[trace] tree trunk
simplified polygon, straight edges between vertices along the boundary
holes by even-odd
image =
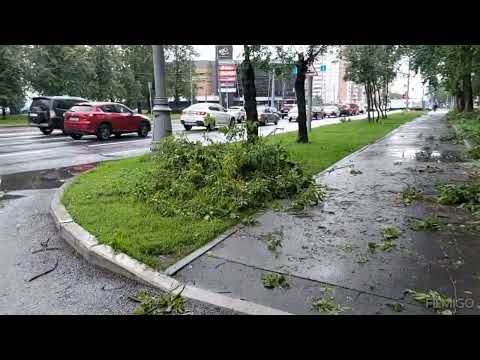
[[[373,84],[373,100],[376,112],[376,117],[375,121],[378,122],[380,117],[380,113],[378,105],[377,97],[378,93],[378,91],[374,83]]]
[[[370,91],[368,82],[366,82],[365,85],[365,92],[367,100],[367,114],[368,122],[371,122],[370,109],[371,105],[370,98]]]
[[[297,123],[298,121],[298,133],[297,142],[302,143],[308,143],[308,134],[306,120],[306,111],[305,88],[305,82],[307,67],[307,65],[302,57],[299,56],[299,60],[296,65],[297,69],[297,75],[295,81],[295,90],[297,102],[298,110]]]
[[[244,99],[244,105],[246,113],[247,119],[247,137],[248,141],[254,141],[258,136],[258,117],[256,99],[255,76],[254,70],[249,57],[250,50],[248,45],[244,45],[245,57],[242,66],[241,78],[242,82]]]
[[[2,106],[2,118],[5,119],[6,117],[6,111],[5,107]]]
[[[464,74],[463,81],[463,89],[464,107],[463,111],[466,112],[473,112],[473,98],[472,89],[471,72]]]
[[[137,102],[137,110],[139,114],[142,114],[142,107],[141,102]]]

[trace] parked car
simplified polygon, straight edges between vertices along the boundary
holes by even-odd
[[[219,104],[213,103],[197,103],[183,110],[180,120],[186,131],[191,130],[193,126],[199,126],[206,127],[209,131],[218,126],[233,126],[236,122],[236,118]],[[206,124],[204,120],[207,114],[211,116],[215,119],[215,125]]]
[[[323,111],[324,111],[326,117],[338,117],[340,114],[340,110],[338,106],[334,105],[328,105],[323,107]]]
[[[76,97],[58,96],[51,97],[33,97],[28,116],[29,126],[39,127],[43,134],[48,135],[52,133],[54,129],[59,129],[64,130],[64,114],[73,106],[88,100]]]
[[[269,123],[273,123],[277,126],[279,119],[280,121],[280,116],[276,111],[276,109],[266,106],[258,106],[257,108],[258,120],[260,125],[263,126],[268,124]]]
[[[150,119],[143,115],[134,113],[133,111],[122,104],[109,102],[84,102],[73,106],[70,110],[65,113],[64,128],[64,132],[69,135],[75,140],[81,139],[83,135],[96,135],[98,139],[104,141],[109,139],[113,133],[118,139],[123,133],[132,133],[136,132],[142,138],[146,137],[151,130],[151,126]]]
[[[244,108],[240,106],[233,106],[229,108],[228,108],[227,112],[234,116],[237,122],[237,123],[241,123],[241,122],[246,120],[246,112]]]
[[[358,115],[360,110],[358,105],[354,104],[345,104],[340,107],[340,116],[351,116]]]
[[[325,118],[325,113],[321,107],[317,106],[312,106],[312,120],[317,120]],[[296,121],[297,121],[298,115],[298,108],[296,105],[295,107],[291,109],[287,116],[289,122]]]
[[[281,107],[280,112],[280,114],[282,119],[288,116],[289,111],[293,108],[296,108],[296,104],[285,104]]]
[[[320,106],[312,106],[312,120],[316,120],[325,118],[326,116],[326,115],[322,107]]]

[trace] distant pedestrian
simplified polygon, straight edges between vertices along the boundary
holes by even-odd
[[[435,104],[433,106],[433,111],[436,111],[438,106],[439,105]]]

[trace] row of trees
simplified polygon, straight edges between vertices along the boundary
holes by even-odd
[[[297,141],[301,143],[308,143],[305,90],[305,81],[307,72],[309,68],[320,54],[324,53],[328,48],[324,45],[310,45],[304,46],[299,49],[293,46],[244,45],[243,58],[241,66],[241,75],[247,121],[247,136],[249,140],[254,140],[258,135],[258,118],[256,102],[256,98],[255,77],[254,68],[263,69],[269,71],[273,71],[277,77],[284,80],[288,78],[294,68],[296,73],[295,88],[298,110],[298,115],[297,120],[299,127]]]
[[[413,46],[408,46],[408,55],[410,58],[413,69],[420,71],[431,87],[436,91],[441,87],[448,91],[455,99],[455,107],[457,111],[473,112],[473,98],[480,95],[480,45],[415,45]]]
[[[27,90],[44,95],[65,95],[78,96],[97,101],[121,101],[132,107],[137,107],[139,111],[150,106],[149,91],[155,92],[147,86],[154,83],[152,53],[152,47],[148,45],[124,45],[120,46],[110,45],[36,45],[32,46],[0,46],[0,107],[16,108],[24,99]],[[178,101],[182,97],[189,98],[194,87],[191,75],[192,63],[196,54],[192,45],[166,45],[167,75],[166,84],[168,96]]]

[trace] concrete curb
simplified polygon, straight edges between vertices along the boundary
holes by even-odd
[[[234,311],[240,313],[250,315],[290,315],[290,313],[251,302],[227,296],[189,285],[185,285],[164,273],[160,273],[123,253],[116,251],[108,245],[99,244],[95,237],[75,222],[60,201],[65,191],[72,183],[74,179],[70,179],[56,191],[51,203],[50,212],[62,238],[90,263],[131,279],[154,287],[167,292],[177,293],[181,292],[185,298],[198,301]]]

